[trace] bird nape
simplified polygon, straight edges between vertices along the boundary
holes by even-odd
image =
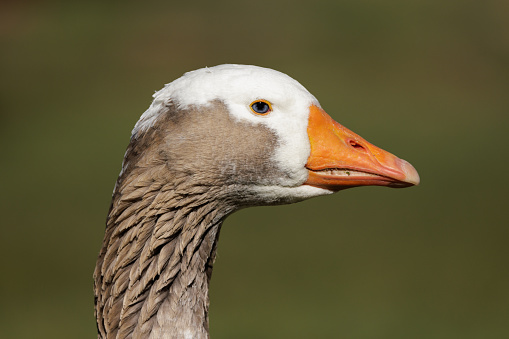
[[[154,94],[154,101],[135,125],[114,190],[103,242],[94,272],[95,310],[99,338],[208,338],[208,289],[221,224],[228,215],[242,207],[291,203],[352,187],[370,185],[405,187],[419,184],[419,175],[409,163],[373,145],[336,122],[322,109],[317,99],[295,80],[280,72],[255,66],[221,65],[189,72]]]

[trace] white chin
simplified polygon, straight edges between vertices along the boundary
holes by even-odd
[[[329,190],[315,187],[307,185],[303,185],[296,187],[268,186],[258,186],[253,189],[260,198],[262,200],[269,204],[273,203],[278,204],[283,204],[296,202],[319,196],[326,195],[334,193],[334,192]]]

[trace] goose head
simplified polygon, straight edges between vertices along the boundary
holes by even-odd
[[[103,243],[94,273],[96,314],[99,338],[208,338],[208,282],[210,278],[221,224],[225,217],[237,209],[249,206],[290,203],[356,186],[371,185],[403,187],[419,184],[419,175],[410,164],[373,145],[333,120],[321,107],[317,99],[299,83],[283,73],[254,66],[223,65],[189,72],[155,93],[153,102],[134,127],[114,191]]]
[[[333,120],[321,107],[317,99],[298,82],[287,75],[274,70],[255,66],[237,65],[221,65],[189,72],[154,94],[154,101],[150,107],[141,117],[133,129],[132,138],[142,140],[145,161],[164,163],[172,178],[176,175],[184,176],[194,182],[200,181],[206,185],[219,185],[226,188],[230,197],[240,205],[255,205],[289,203],[313,197],[332,193],[346,188],[369,185],[404,187],[419,184],[418,172],[407,162],[375,146]],[[127,171],[131,161],[125,158],[123,172]]]

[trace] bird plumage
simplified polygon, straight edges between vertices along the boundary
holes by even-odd
[[[334,175],[307,166],[318,143],[310,138],[309,120],[314,109],[322,111],[317,100],[300,84],[283,73],[254,66],[224,65],[191,72],[169,84],[154,95],[154,101],[135,126],[113,194],[103,243],[94,273],[95,307],[99,338],[208,338],[208,288],[222,221],[234,211],[247,206],[289,203],[334,192]],[[415,182],[417,173],[412,169],[401,171],[398,159],[387,162],[397,169],[393,182]],[[258,99],[272,103],[270,114],[258,115],[249,106]],[[364,153],[378,154],[374,146],[360,139]],[[386,167],[380,156],[369,155],[370,159]],[[311,172],[315,172],[315,182],[307,182]],[[357,182],[366,179],[361,173]]]

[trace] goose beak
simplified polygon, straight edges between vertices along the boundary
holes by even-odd
[[[418,185],[420,181],[419,175],[413,166],[405,160],[400,159],[392,154],[373,145],[333,120],[324,110],[312,104],[310,112],[307,132],[310,140],[311,152],[306,165],[309,173],[308,179],[304,184],[335,191],[352,187],[373,185],[394,187],[398,188]]]

